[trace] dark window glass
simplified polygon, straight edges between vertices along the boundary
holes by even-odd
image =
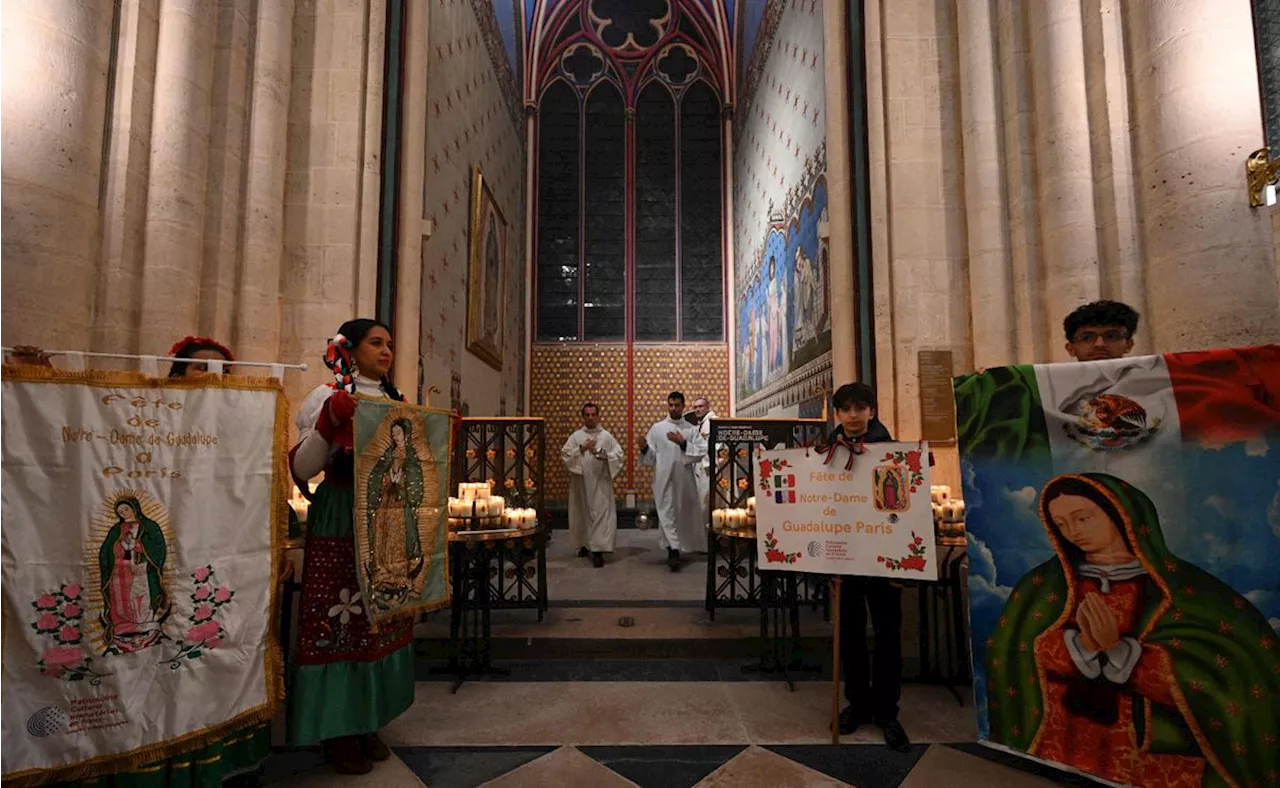
[[[718,341],[723,339],[722,191],[721,108],[715,93],[706,83],[698,82],[682,98],[680,122],[680,204],[680,252],[681,340]]]
[[[539,340],[579,339],[579,242],[580,236],[579,175],[580,141],[579,105],[576,93],[562,82],[556,82],[544,95],[539,110],[537,262],[537,336]]]
[[[611,83],[600,83],[589,93],[586,103],[585,152],[585,218],[583,323],[585,340],[619,340],[625,338],[626,284],[626,159],[625,122],[621,95]]]
[[[669,91],[660,84],[652,83],[640,94],[637,114],[635,162],[636,185],[635,206],[635,337],[639,340],[673,340],[677,339],[676,312],[677,298],[675,268],[676,245],[675,166],[675,106]]]

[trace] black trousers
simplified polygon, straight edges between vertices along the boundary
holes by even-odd
[[[874,722],[884,722],[897,719],[901,689],[902,657],[902,635],[901,588],[893,585],[887,579],[846,576],[841,582],[841,663],[845,684],[845,696],[851,706],[869,713]],[[869,609],[875,637],[874,655],[869,654],[866,633],[866,622]]]

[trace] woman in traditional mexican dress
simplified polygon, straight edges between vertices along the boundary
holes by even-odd
[[[1013,590],[987,646],[987,696],[991,740],[1125,784],[1144,786],[1241,786],[1274,784],[1280,769],[1280,643],[1266,619],[1251,603],[1217,578],[1172,554],[1166,546],[1155,507],[1146,495],[1120,479],[1104,474],[1059,475],[1045,486],[1038,509],[1057,555],[1026,574]]]
[[[417,511],[423,500],[423,481],[421,464],[411,445],[412,423],[406,419],[399,419],[390,426],[391,444],[375,464],[370,475],[369,512],[370,530],[368,543],[373,545],[369,574],[378,597],[375,601],[382,610],[392,609],[407,596],[413,581],[422,570],[423,557],[418,530]]]
[[[158,524],[143,514],[141,505],[137,498],[129,497],[121,500],[115,506],[117,522],[110,528],[99,551],[99,564],[103,608],[100,617],[108,653],[126,653],[140,651],[155,645],[162,636],[162,625],[169,615],[171,604],[162,582],[167,553],[164,533]]]
[[[106,788],[216,788],[223,785],[244,788],[258,785],[258,771],[270,753],[271,739],[269,723],[254,723],[207,742],[199,748],[133,768],[111,771],[94,778],[60,784],[60,788],[91,786]],[[208,361],[234,362],[234,356],[225,345],[207,337],[188,336],[173,345],[169,357],[190,360],[173,362],[167,377],[193,377],[208,374]],[[24,347],[14,357],[21,363],[49,365],[48,356],[37,347]],[[122,500],[117,508],[117,515],[138,516],[139,508]],[[147,572],[137,572],[134,579],[139,590],[147,579]]]
[[[414,697],[412,619],[407,617],[381,623],[376,633],[369,630],[368,601],[362,598],[358,581],[354,524],[353,427],[357,394],[404,401],[387,377],[393,358],[389,329],[374,320],[360,319],[343,324],[329,345],[325,362],[334,373],[337,383],[316,387],[304,401],[297,420],[301,440],[291,453],[291,468],[300,488],[323,470],[324,478],[309,509],[299,619],[299,642],[292,671],[288,731],[289,743],[298,747],[321,743],[336,772],[359,775],[371,771],[373,762],[387,759],[391,754],[376,732],[409,707]]]

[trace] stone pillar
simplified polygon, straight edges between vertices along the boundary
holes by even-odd
[[[855,249],[852,228],[852,198],[848,125],[849,119],[847,44],[849,20],[848,4],[832,1],[823,3],[824,18],[825,110],[826,131],[828,211],[830,223],[829,249],[831,262],[828,283],[831,307],[833,384],[837,387],[857,378],[857,323],[854,272]]]
[[[210,110],[214,46],[217,37],[216,4],[202,0],[168,0],[161,4],[151,147],[152,151],[147,202],[146,242],[143,281],[142,326],[188,327],[195,332],[199,308],[210,133]],[[173,339],[165,335],[149,335],[143,331],[142,351],[166,351]]]
[[[733,197],[735,190],[734,171],[733,124],[733,107],[728,105],[724,108],[723,131],[723,149],[722,164],[723,178],[722,191],[725,207],[724,219],[725,255],[726,262],[723,297],[727,344],[729,351],[729,400],[722,405],[727,416],[734,415],[737,394],[736,379],[737,375],[736,350],[736,318],[737,312],[735,296],[736,269],[734,227],[734,208]]]
[[[284,251],[284,199],[290,86],[292,73],[293,0],[275,0],[257,5],[248,149],[243,246],[237,293],[237,318],[233,339],[233,351],[244,358],[275,361],[280,351],[281,263]]]
[[[1064,316],[1080,305],[1100,297],[1099,259],[1085,62],[1081,0],[1056,0],[1027,4],[1030,26],[1037,157],[1037,198],[1044,267],[1044,317],[1051,340],[1061,332],[1056,330]],[[1049,341],[1050,361],[1068,360],[1063,341]]]
[[[1280,340],[1280,298],[1269,215],[1248,206],[1243,163],[1250,152],[1264,144],[1250,3],[1246,0],[1193,3],[1179,0],[1149,0],[1124,4],[1133,59],[1129,71],[1132,80],[1142,231],[1147,263],[1147,313],[1154,353],[1270,343]]]
[[[2,95],[4,300],[2,328],[6,344],[34,343],[53,348],[88,349],[90,337],[99,231],[99,203],[113,16],[112,3],[41,0],[41,2],[6,2],[0,22],[4,42]]]
[[[531,351],[536,329],[536,316],[534,312],[534,294],[536,290],[536,242],[534,236],[536,220],[536,188],[537,184],[536,155],[538,148],[537,105],[527,104],[525,108],[526,125],[525,188],[525,292],[524,303],[525,319],[524,346],[520,349],[527,359],[523,371],[523,401],[526,412],[530,412],[532,391]]]
[[[1002,120],[995,42],[995,20],[990,0],[968,0],[957,4],[964,178],[974,365],[981,368],[1012,363],[1016,360],[1014,309],[1008,238],[1007,201],[1002,160],[1000,125]]]
[[[393,372],[396,386],[411,400],[422,401],[425,393],[422,383],[422,290],[424,230],[424,192],[428,102],[427,98],[429,53],[428,8],[421,4],[407,3],[404,10],[404,40],[401,91],[400,167],[398,204],[399,232],[394,299],[394,333],[397,359]]]

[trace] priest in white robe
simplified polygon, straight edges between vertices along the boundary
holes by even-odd
[[[693,411],[696,417],[697,432],[694,440],[689,442],[686,453],[698,463],[694,467],[695,480],[701,504],[701,511],[704,525],[710,522],[710,487],[714,458],[709,443],[711,420],[720,417],[712,410],[709,398],[699,396],[695,401]]]
[[[654,424],[640,441],[641,463],[654,467],[653,495],[660,526],[659,546],[668,550],[668,565],[672,572],[679,571],[681,564],[680,552],[707,551],[705,521],[702,516],[694,470],[698,460],[688,454],[689,444],[697,439],[697,427],[684,420],[685,397],[679,392],[672,392],[668,398],[668,418]]]
[[[562,448],[561,456],[569,475],[569,525],[571,545],[578,548],[580,557],[591,555],[594,567],[604,566],[603,554],[614,552],[617,523],[617,514],[613,483],[623,464],[624,450],[614,437],[600,426],[599,407],[592,403],[586,403],[581,408],[583,427],[571,434]]]

